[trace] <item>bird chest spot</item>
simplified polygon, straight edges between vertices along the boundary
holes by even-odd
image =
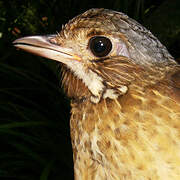
[[[97,146],[98,146],[100,151],[103,153],[105,153],[107,151],[109,151],[107,150],[111,147],[111,143],[109,139],[107,138],[100,138],[102,139],[97,141]]]
[[[128,139],[126,140],[131,139],[130,136],[132,136],[129,130],[129,127],[125,124],[121,124],[121,126],[114,129],[114,135],[117,140],[121,140],[122,141]]]
[[[84,145],[85,147],[85,149],[90,150],[91,148],[91,142],[89,141],[85,141]]]
[[[118,141],[119,140],[121,139],[121,135],[120,128],[116,128],[114,131],[115,137]]]
[[[92,132],[93,130],[94,132],[96,121],[96,117],[93,117],[93,115],[91,115],[87,117],[86,118],[82,123],[82,129],[88,133],[88,134]]]

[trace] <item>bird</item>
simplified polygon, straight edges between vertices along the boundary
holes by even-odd
[[[180,67],[170,54],[167,49],[150,31],[133,19],[123,13],[102,8],[93,8],[75,17],[62,27],[59,33],[50,35],[22,37],[12,42],[15,47],[37,55],[57,61],[62,64],[62,84],[65,92],[71,100],[71,107],[70,130],[73,154],[74,170],[74,180],[180,180]]]

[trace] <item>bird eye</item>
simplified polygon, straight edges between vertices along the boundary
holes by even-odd
[[[107,38],[102,36],[94,36],[96,37],[92,37],[89,41],[89,48],[93,54],[94,55],[97,57],[104,57],[108,55],[112,48],[112,44],[110,40],[110,39]]]

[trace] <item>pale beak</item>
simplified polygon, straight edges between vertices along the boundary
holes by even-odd
[[[72,60],[80,61],[81,59],[80,57],[75,54],[74,53],[72,49],[70,48],[63,47],[57,44],[55,39],[55,35],[49,35],[45,36],[31,36],[20,38],[14,41],[13,44],[16,47],[31,53],[44,57],[61,62],[65,64],[67,64],[67,61],[69,60],[73,61]]]

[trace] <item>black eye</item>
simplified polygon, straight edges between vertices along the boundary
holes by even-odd
[[[89,41],[89,47],[92,53],[97,57],[104,57],[108,55],[112,48],[112,44],[110,40],[108,38],[101,36],[94,36],[96,37],[92,37]]]

